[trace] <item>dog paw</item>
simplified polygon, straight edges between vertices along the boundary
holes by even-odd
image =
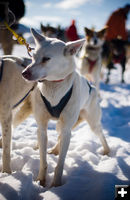
[[[125,83],[124,79],[122,79],[121,83]]]
[[[103,155],[108,155],[110,153],[110,149],[105,150],[103,151]]]
[[[6,173],[11,174],[11,169],[9,167],[8,169],[6,168],[7,169],[3,168],[2,171],[2,173]]]
[[[108,149],[102,149],[102,147],[98,149],[98,153],[105,156],[105,155],[109,156],[110,151],[109,147]]]
[[[48,151],[48,155],[49,154],[59,155],[59,151],[56,149],[50,149],[52,150]]]
[[[41,178],[37,177],[36,181],[39,181],[41,186],[46,187],[46,180],[45,179],[41,180],[39,179]]]
[[[62,185],[62,183],[60,182],[52,182],[51,186],[49,187],[58,187]]]
[[[39,148],[38,144],[36,144],[33,148],[34,150],[38,150]]]
[[[44,187],[46,187],[46,185],[45,180],[40,180],[40,185]]]

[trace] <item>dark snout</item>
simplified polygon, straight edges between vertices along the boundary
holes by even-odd
[[[97,38],[95,38],[94,41],[94,45],[97,45]]]
[[[22,75],[25,79],[30,80],[31,80],[32,75],[30,70],[28,69],[30,68],[26,69],[22,72]]]

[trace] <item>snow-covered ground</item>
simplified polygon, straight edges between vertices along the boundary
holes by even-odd
[[[11,164],[13,172],[11,175],[4,173],[0,173],[0,200],[113,200],[115,192],[115,185],[125,185],[130,184],[130,109],[130,62],[125,73],[126,84],[120,84],[120,76],[121,70],[119,65],[117,66],[117,70],[113,70],[112,73],[110,84],[106,85],[103,80],[101,83],[101,102],[100,102],[102,109],[102,121],[104,133],[112,152],[107,156],[102,156],[102,147],[97,137],[93,133],[85,122],[81,123],[76,129],[72,131],[72,136],[70,146],[67,155],[64,168],[63,179],[63,186],[49,188],[54,174],[54,169],[58,160],[58,156],[48,154],[47,156],[48,164],[47,187],[43,188],[35,180],[37,176],[39,167],[39,154],[38,150],[33,150],[37,142],[37,126],[34,118],[31,116],[14,130],[12,136],[12,143]],[[54,121],[50,121],[48,128],[48,150],[57,142],[57,134],[55,129],[56,125]],[[12,54],[25,56],[27,55],[25,47],[16,46]],[[1,159],[2,151],[0,148],[0,171],[2,166]],[[105,77],[106,70],[104,70],[103,72]],[[1,129],[0,134],[1,136]]]

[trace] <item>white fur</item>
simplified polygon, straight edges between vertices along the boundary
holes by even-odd
[[[33,87],[34,83],[25,81],[22,77],[21,73],[24,68],[20,65],[22,64],[26,64],[25,65],[29,64],[30,60],[28,59],[24,59],[12,56],[4,56],[0,58],[3,59],[4,63],[3,70],[3,74],[2,79],[0,83],[0,120],[2,128],[2,141],[3,153],[2,158],[3,162],[2,171],[3,172],[11,173],[10,159],[11,139],[11,134],[12,116],[12,110],[13,106],[21,100],[29,90]],[[0,142],[1,144],[1,139]]]
[[[38,86],[34,92],[32,99],[33,107],[34,114],[38,125],[38,139],[40,154],[40,168],[39,172],[38,179],[42,185],[45,185],[46,179],[46,175],[47,163],[46,159],[47,147],[47,127],[49,119],[53,119],[57,120],[57,130],[59,134],[58,144],[53,148],[52,153],[59,153],[59,157],[57,165],[55,170],[54,177],[52,185],[57,186],[61,185],[62,176],[64,163],[67,152],[69,146],[71,134],[71,130],[77,121],[79,116],[86,119],[94,133],[98,136],[104,148],[104,153],[109,153],[109,148],[104,137],[102,132],[101,121],[101,110],[98,101],[98,96],[94,86],[89,94],[89,87],[86,79],[79,75],[75,70],[75,64],[73,56],[78,48],[84,43],[84,40],[79,40],[74,42],[66,43],[56,39],[51,39],[42,36],[34,30],[32,28],[32,32],[36,43],[36,49],[33,57],[32,62],[23,72],[23,77],[31,81],[39,81],[37,80],[44,81],[39,83],[38,82]],[[52,117],[46,108],[41,97],[40,93],[42,93],[53,106],[58,104],[61,99],[66,93],[73,84],[73,89],[71,97],[69,101],[63,110],[58,119]],[[47,57],[51,58],[45,62],[41,62]],[[60,80],[65,79],[60,82],[55,82],[55,80]]]
[[[97,32],[92,31],[93,32],[93,36],[87,40],[87,38],[82,48],[80,55],[79,65],[80,71],[82,75],[90,77],[90,79],[95,85],[98,92],[99,92],[100,76],[101,74],[102,58],[101,59],[102,46],[104,42],[103,36],[102,38],[100,38],[98,37]],[[92,61],[96,61],[96,62],[94,66],[92,71],[90,72],[89,73],[90,63],[88,61],[89,58]],[[97,43],[94,43],[94,42],[96,39]],[[92,47],[93,49],[90,48]],[[92,30],[88,30],[90,31]]]

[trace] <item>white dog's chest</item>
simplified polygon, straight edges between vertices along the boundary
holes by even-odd
[[[69,101],[71,97],[73,89],[73,84],[72,86],[67,92],[60,100],[57,105],[54,106],[50,103],[52,102],[49,102],[47,98],[41,93],[40,94],[44,104],[47,110],[51,115],[53,117],[59,118],[60,115],[63,110]]]

